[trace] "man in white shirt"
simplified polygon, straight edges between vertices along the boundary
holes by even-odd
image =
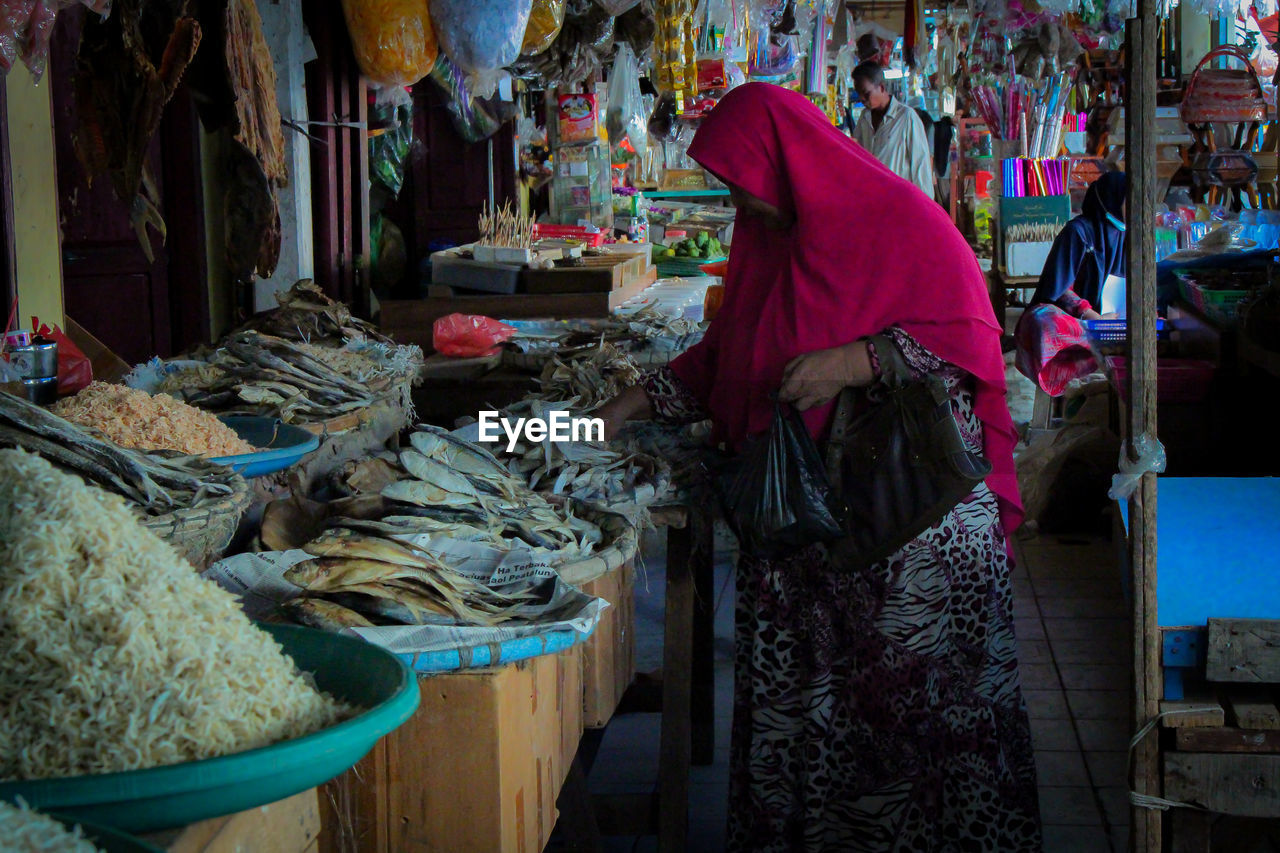
[[[923,124],[918,114],[886,91],[882,67],[872,60],[858,65],[853,72],[854,86],[865,108],[854,129],[853,138],[894,173],[914,184],[930,198],[935,198],[933,153]]]

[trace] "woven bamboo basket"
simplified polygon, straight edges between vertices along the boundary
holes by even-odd
[[[198,571],[202,571],[222,557],[236,532],[241,518],[251,505],[253,497],[249,484],[244,478],[236,476],[232,482],[233,493],[211,498],[194,507],[144,519],[143,526],[171,545]]]

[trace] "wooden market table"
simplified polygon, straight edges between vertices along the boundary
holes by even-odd
[[[141,840],[170,853],[230,853],[234,851],[252,851],[256,853],[314,853],[318,850],[321,825],[317,789],[311,789],[286,799],[241,812],[207,820],[178,829],[157,832],[141,836]]]

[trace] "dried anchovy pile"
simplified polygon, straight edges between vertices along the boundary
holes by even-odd
[[[0,392],[0,447],[21,448],[40,455],[53,464],[127,499],[144,514],[157,515],[195,506],[208,498],[232,493],[241,478],[227,467],[215,464],[201,457],[154,452],[146,453],[120,447],[98,436],[91,430],[78,426],[18,397]]]
[[[312,354],[304,344],[250,330],[235,333],[226,339],[209,362],[223,372],[222,376],[204,388],[182,390],[181,395],[187,403],[215,411],[246,411],[253,414],[278,417],[289,423],[323,420],[372,405],[378,393],[390,387],[391,379],[386,377],[362,383],[337,370]]]

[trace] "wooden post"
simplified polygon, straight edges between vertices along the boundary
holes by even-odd
[[[1132,443],[1138,435],[1156,435],[1156,383],[1154,210],[1156,202],[1156,46],[1159,26],[1155,0],[1137,0],[1137,17],[1127,21],[1129,69],[1127,92],[1126,125],[1128,188],[1127,213],[1127,301],[1129,352],[1128,420],[1131,458],[1136,458]],[[1159,636],[1156,617],[1156,476],[1148,472],[1130,501],[1130,562],[1133,579],[1134,693],[1133,722],[1135,731],[1157,715],[1161,692]],[[1158,797],[1161,792],[1158,730],[1147,736],[1135,753],[1131,790]],[[1162,849],[1160,811],[1134,807],[1132,818],[1131,850],[1157,853]]]

